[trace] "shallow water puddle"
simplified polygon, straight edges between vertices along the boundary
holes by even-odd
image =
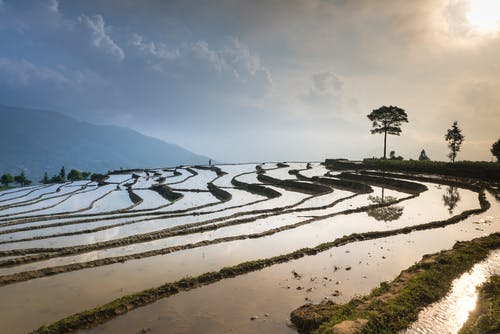
[[[408,334],[429,334],[433,333],[450,334],[456,334],[467,320],[469,313],[474,310],[478,297],[477,288],[484,283],[493,275],[498,275],[500,272],[500,250],[496,250],[491,252],[487,259],[477,264],[468,272],[454,280],[450,293],[441,300],[431,305],[420,312],[418,320],[407,330],[401,333]]]

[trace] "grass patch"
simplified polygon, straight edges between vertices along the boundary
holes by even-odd
[[[292,312],[291,319],[301,333],[309,333],[322,334],[331,333],[334,326],[341,324],[345,326],[361,319],[368,320],[360,333],[380,334],[385,333],[396,333],[406,328],[413,322],[417,320],[419,311],[428,305],[444,297],[448,292],[454,279],[471,268],[476,263],[486,258],[490,250],[500,248],[500,233],[496,233],[489,236],[466,242],[459,242],[454,245],[453,249],[426,256],[418,263],[404,271],[391,283],[382,283],[380,287],[374,290],[367,296],[353,299],[345,305],[337,305],[330,302],[317,305],[307,304]]]
[[[500,333],[500,275],[494,275],[489,281],[482,285],[479,289],[478,301],[475,309],[469,316],[468,320],[459,332],[459,334],[491,334]]]

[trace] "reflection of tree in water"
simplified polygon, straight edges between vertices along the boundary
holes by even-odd
[[[371,209],[367,211],[368,216],[372,217],[379,221],[383,221],[387,222],[396,220],[400,218],[403,212],[404,208],[401,206],[390,205],[392,206],[385,206]],[[396,201],[396,198],[391,196],[384,196],[384,188],[382,188],[382,196],[369,196],[368,198],[372,203],[377,204],[384,204],[390,202]]]
[[[455,187],[449,186],[446,191],[446,192],[442,197],[444,205],[448,208],[449,213],[452,214],[454,209],[456,208],[457,204],[460,200],[460,195],[457,187]]]

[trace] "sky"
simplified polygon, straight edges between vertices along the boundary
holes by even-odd
[[[0,104],[57,111],[91,123],[124,126],[184,147],[222,162],[321,160],[328,158],[358,159],[382,155],[383,136],[370,134],[371,124],[366,115],[383,105],[395,105],[407,111],[409,122],[402,125],[402,135],[388,137],[388,150],[407,158],[417,159],[422,148],[432,160],[446,160],[448,151],[443,135],[456,119],[466,138],[457,160],[493,160],[489,147],[500,138],[500,0],[378,0],[261,0],[245,1],[213,0],[209,1],[113,0],[0,0]]]

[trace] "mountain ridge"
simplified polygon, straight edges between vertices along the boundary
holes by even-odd
[[[0,104],[0,117],[3,126],[0,132],[0,141],[3,145],[0,154],[0,173],[9,173],[18,174],[22,169],[34,182],[38,182],[45,171],[50,175],[56,174],[63,165],[67,169],[76,169],[102,173],[110,170],[124,168],[155,168],[194,164],[206,164],[210,158],[192,152],[176,144],[169,143],[156,138],[142,134],[132,129],[110,125],[97,125],[84,121],[78,120],[59,112],[8,106]]]

